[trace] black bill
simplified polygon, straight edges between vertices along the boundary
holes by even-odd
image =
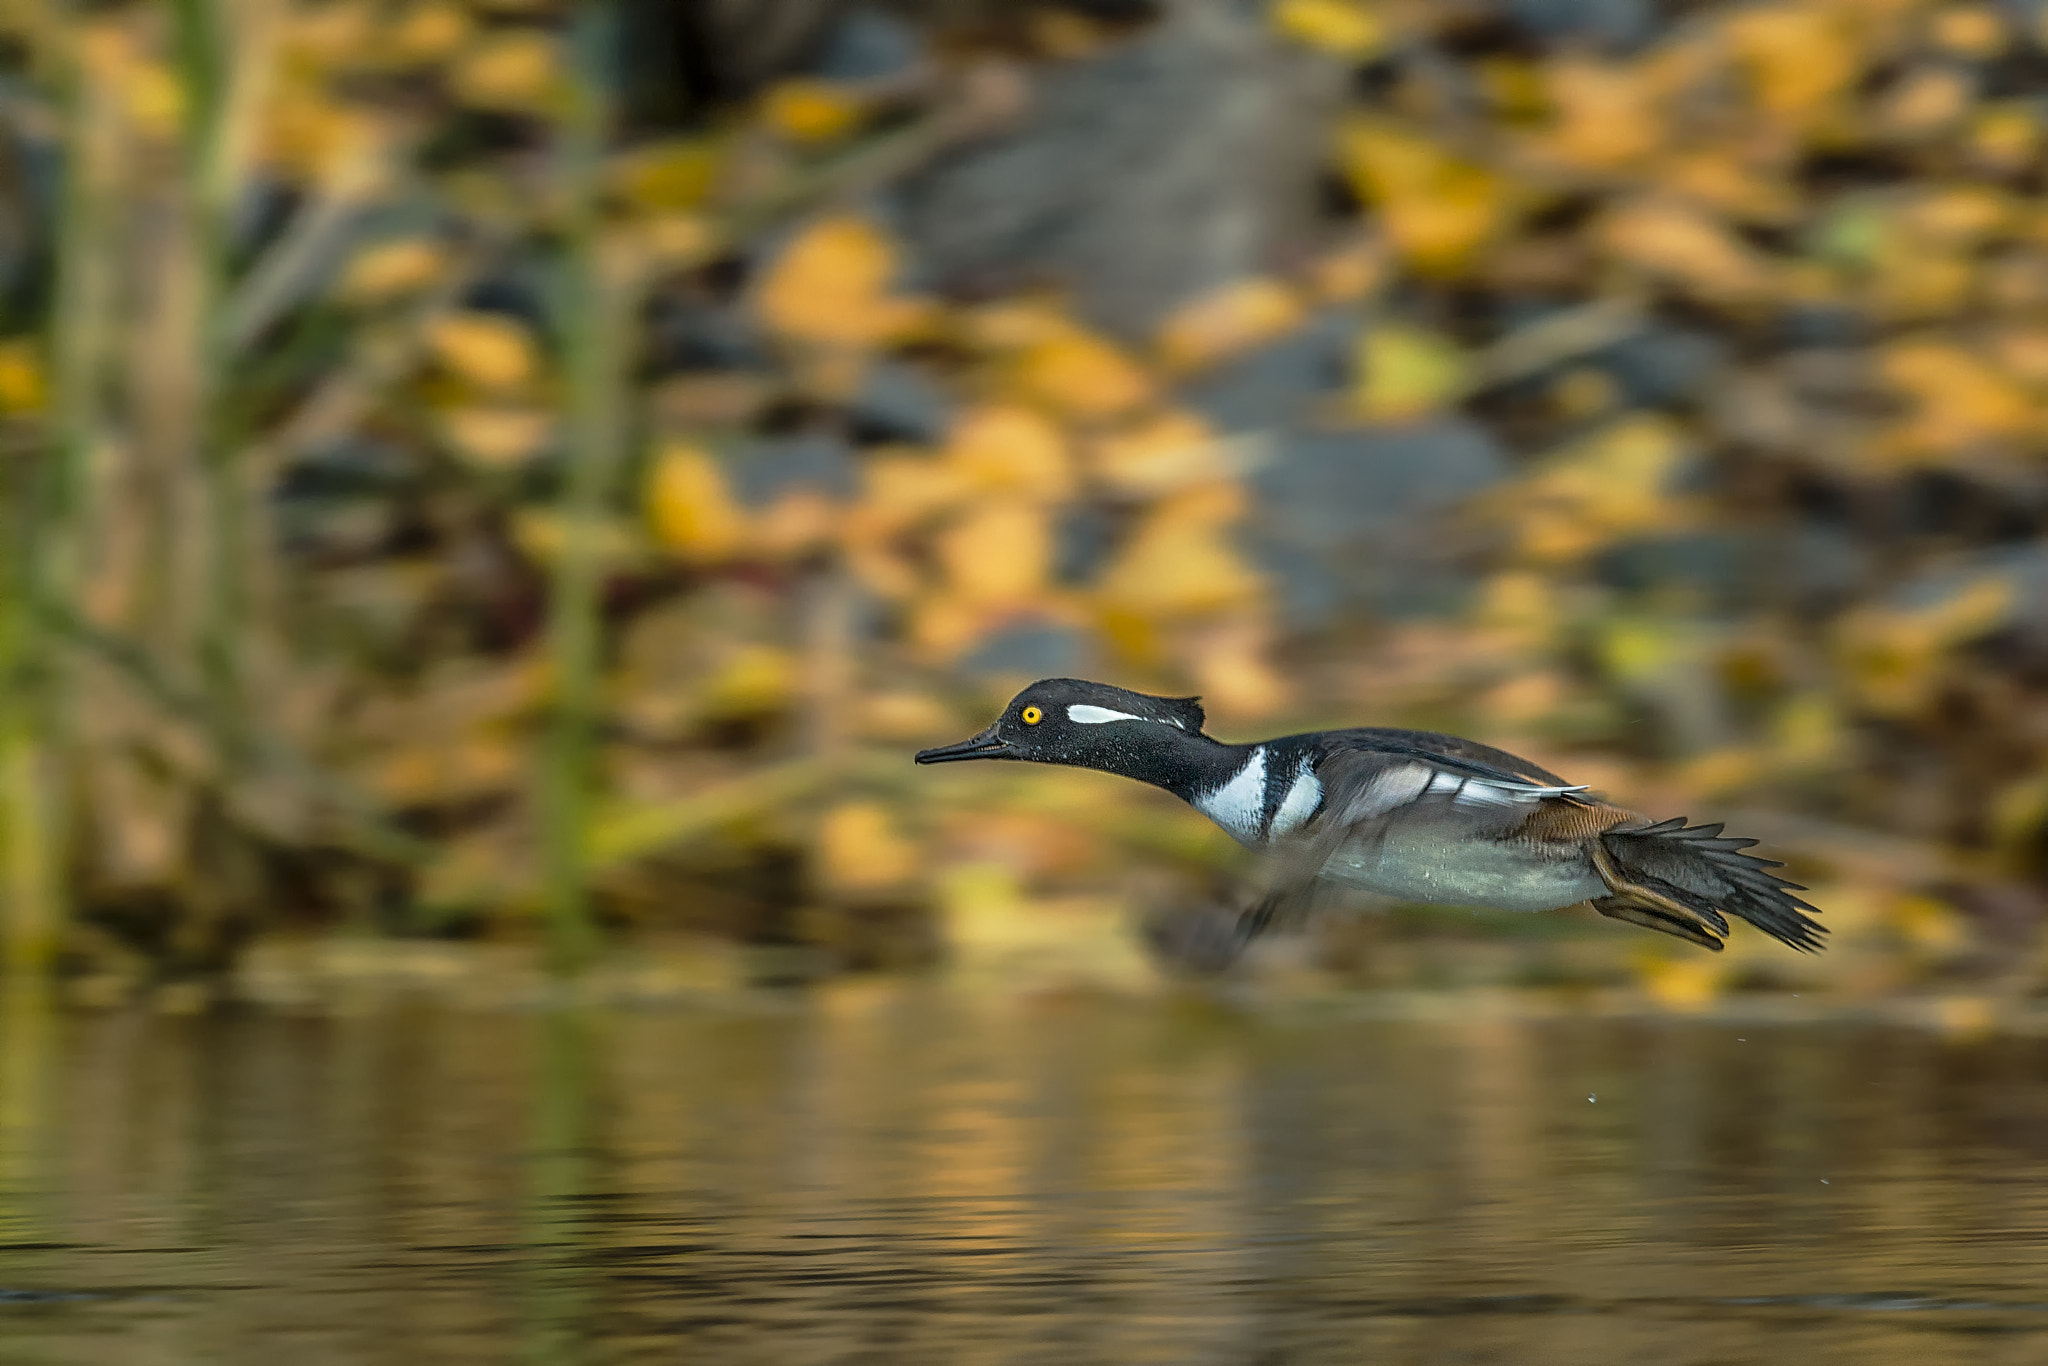
[[[997,737],[996,727],[992,725],[978,734],[955,744],[923,750],[915,754],[915,763],[924,764],[1006,757],[1010,749],[1009,743]]]

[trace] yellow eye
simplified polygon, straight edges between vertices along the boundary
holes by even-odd
[[[1020,714],[1021,720],[1028,725],[1037,725],[1043,720],[1043,712],[1036,706],[1027,706]]]

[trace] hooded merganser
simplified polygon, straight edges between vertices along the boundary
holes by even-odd
[[[1239,938],[1248,941],[1284,912],[1306,904],[1318,878],[1409,902],[1543,912],[1588,901],[1599,913],[1721,950],[1733,914],[1799,951],[1817,951],[1826,928],[1804,913],[1818,910],[1793,894],[1806,889],[1768,872],[1782,864],[1741,852],[1758,841],[1721,837],[1722,824],[1688,827],[1682,817],[1656,822],[1605,802],[1544,769],[1500,750],[1442,733],[1362,727],[1309,733],[1235,745],[1206,736],[1199,699],[1158,697],[1079,679],[1046,679],[1023,689],[993,724],[970,740],[917,753],[919,764],[981,759],[1017,760],[1085,767],[1130,777],[1169,790],[1205,814],[1242,844],[1269,855],[1268,890],[1240,919]]]

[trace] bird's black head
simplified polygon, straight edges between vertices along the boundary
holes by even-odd
[[[994,724],[964,742],[921,751],[914,757],[921,764],[983,759],[1018,760],[1089,767],[1150,778],[1142,770],[1142,759],[1181,739],[1200,736],[1205,716],[1197,698],[1172,698],[1147,695],[1099,683],[1073,679],[1045,679],[1030,685],[1014,697]]]

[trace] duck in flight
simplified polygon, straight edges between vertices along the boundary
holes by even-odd
[[[1687,826],[1683,817],[1653,823],[1510,753],[1434,732],[1379,728],[1320,731],[1234,745],[1206,736],[1199,699],[1156,697],[1085,680],[1047,678],[1022,690],[992,725],[967,741],[918,752],[918,764],[988,759],[1061,764],[1120,774],[1173,792],[1266,859],[1265,892],[1238,921],[1240,943],[1307,903],[1321,880],[1408,902],[1536,912],[1590,902],[1600,913],[1721,951],[1734,915],[1799,951],[1819,950],[1825,930],[1795,893],[1806,889],[1769,871],[1783,865],[1743,852],[1758,841],[1721,836],[1722,825]]]

